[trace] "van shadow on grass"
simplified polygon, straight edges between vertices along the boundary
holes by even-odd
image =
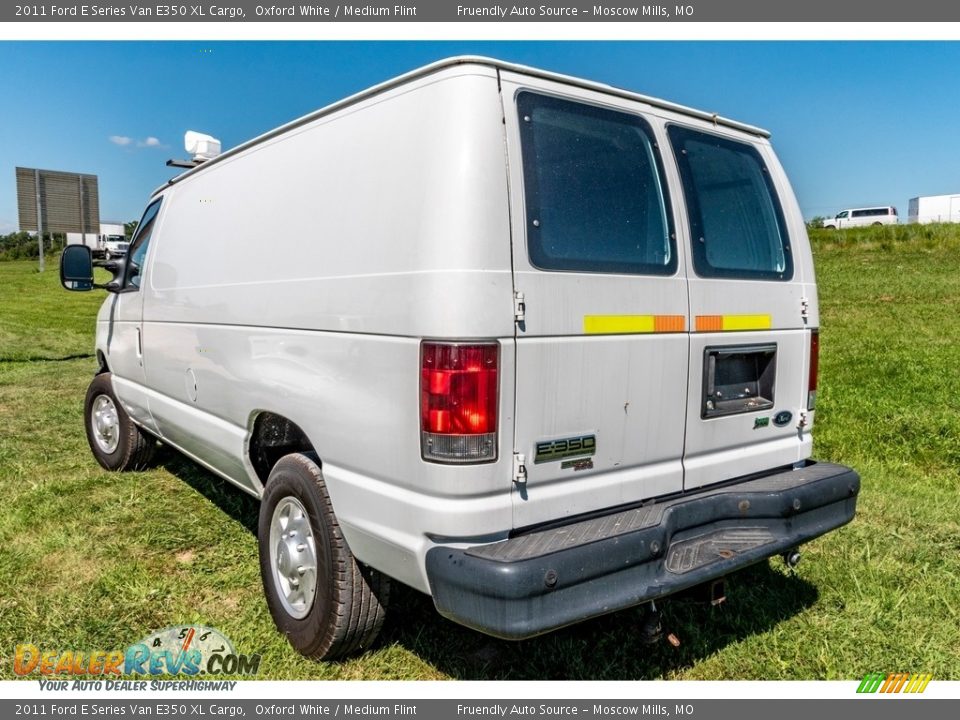
[[[217,476],[178,452],[162,444],[158,449],[154,465],[163,468],[201,494],[253,535],[257,536],[259,509],[259,501],[229,482]]]
[[[466,680],[638,680],[667,678],[730,644],[764,632],[816,603],[817,589],[801,577],[776,571],[767,563],[761,563],[726,578],[727,601],[714,608],[691,591],[657,603],[662,615],[663,639],[650,646],[639,640],[645,610],[637,607],[591,620],[533,639],[516,642],[494,639],[451,622],[438,615],[429,596],[394,583],[387,621],[379,643],[402,645],[449,677]],[[674,648],[665,638],[672,632],[681,643]]]
[[[681,642],[676,649],[664,639],[650,646],[639,640],[645,611],[633,608],[571,626],[537,638],[516,642],[497,640],[447,620],[437,613],[430,597],[400,583],[393,582],[387,620],[373,651],[392,645],[403,647],[442,673],[458,680],[635,680],[664,678],[690,667],[728,645],[765,632],[817,602],[817,588],[800,576],[775,570],[769,562],[750,567],[726,578],[727,601],[715,608],[690,592],[659,602],[665,639],[672,632]],[[164,447],[159,450],[156,463],[197,491],[255,536],[257,532],[259,502],[178,453]]]

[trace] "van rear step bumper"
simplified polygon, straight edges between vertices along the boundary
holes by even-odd
[[[437,546],[427,551],[426,568],[435,605],[443,616],[480,631],[504,639],[525,639],[573,623],[673,594],[784,552],[849,522],[853,517],[861,480],[855,471],[837,464],[812,462],[803,468],[786,470],[557,527],[536,531],[495,543],[463,548]]]

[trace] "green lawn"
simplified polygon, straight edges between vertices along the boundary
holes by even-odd
[[[151,471],[123,475],[106,473],[92,460],[83,434],[81,408],[85,387],[95,368],[92,352],[93,319],[103,293],[68,293],[59,289],[54,262],[42,277],[26,262],[0,263],[0,507],[0,678],[12,678],[12,647],[22,641],[57,649],[118,650],[167,625],[193,623],[215,626],[231,638],[240,652],[262,654],[261,677],[353,679],[651,679],[854,679],[868,672],[929,672],[939,679],[960,679],[960,420],[957,379],[960,374],[960,228],[896,228],[816,233],[813,239],[820,282],[822,349],[815,455],[854,466],[864,477],[858,515],[852,524],[807,546],[797,573],[771,561],[736,575],[727,582],[728,601],[716,609],[684,597],[663,604],[665,626],[682,644],[646,647],[635,641],[640,612],[626,611],[522,643],[499,642],[455,625],[437,616],[428,597],[397,587],[386,628],[373,651],[340,663],[317,663],[300,658],[275,631],[261,593],[255,536],[256,502],[170,451],[164,450]]]

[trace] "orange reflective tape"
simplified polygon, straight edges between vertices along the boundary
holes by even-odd
[[[676,332],[685,332],[685,316],[681,315],[656,315],[654,318],[654,331],[663,333]]]
[[[723,316],[719,315],[697,315],[695,323],[697,333],[698,332],[706,332],[723,331]]]

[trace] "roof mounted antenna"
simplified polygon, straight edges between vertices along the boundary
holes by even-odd
[[[184,145],[186,152],[193,156],[191,160],[177,160],[173,159],[167,160],[166,165],[172,167],[193,168],[220,155],[221,151],[221,144],[220,140],[209,135],[193,131],[187,131],[184,136]]]

